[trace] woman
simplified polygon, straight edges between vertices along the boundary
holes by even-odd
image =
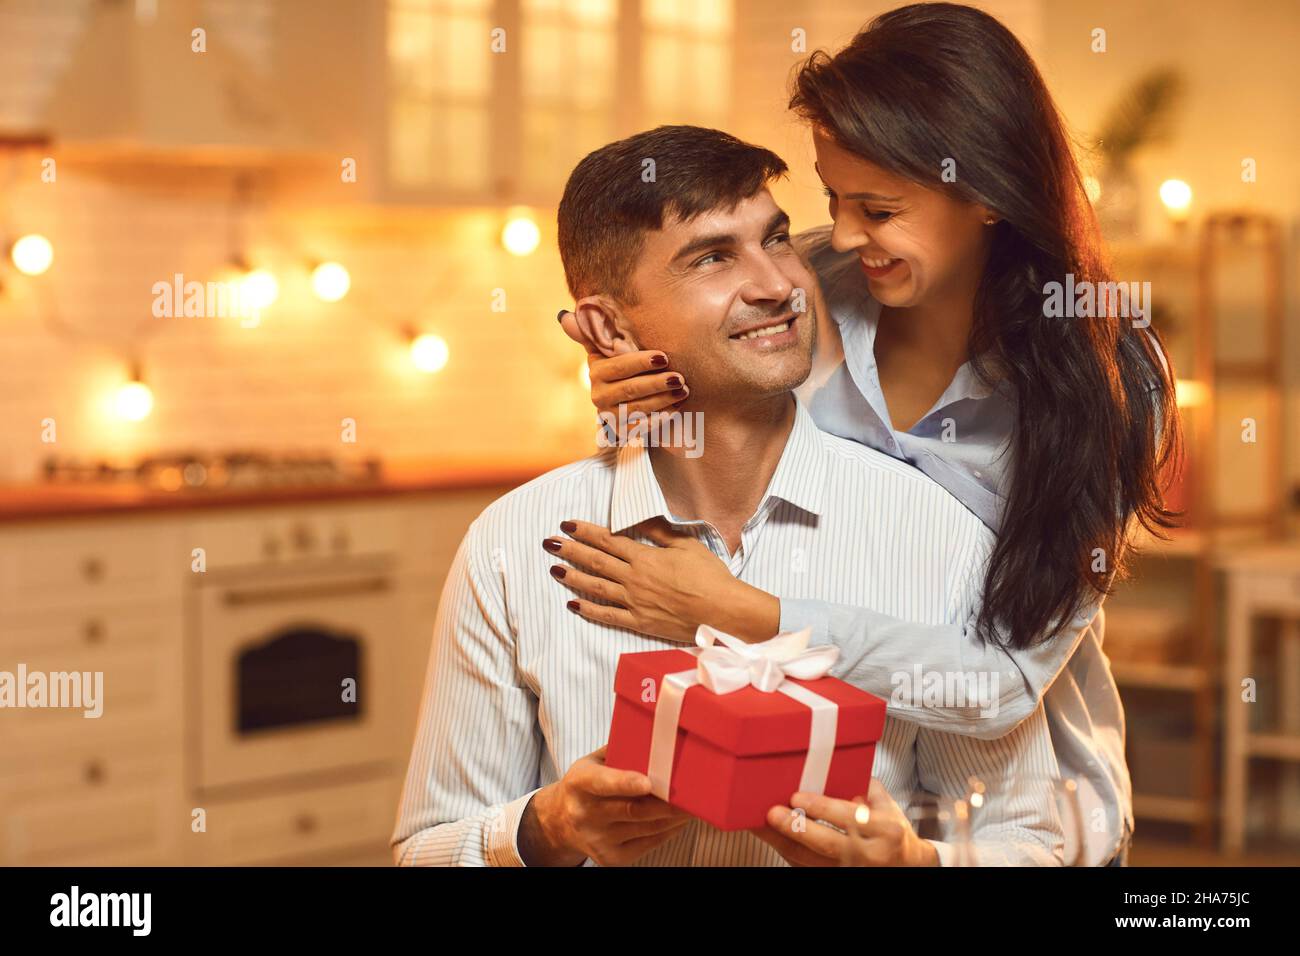
[[[660,528],[641,561],[610,560],[607,530],[575,522],[558,555],[576,567],[562,581],[578,594],[569,609],[592,620],[684,641],[706,622],[753,641],[805,626],[842,649],[836,674],[881,697],[892,695],[891,676],[920,662],[937,672],[1020,672],[1001,683],[1000,718],[980,722],[964,711],[935,709],[904,715],[946,730],[999,737],[1044,700],[1062,773],[1078,779],[1088,835],[1085,862],[1123,865],[1131,832],[1131,790],[1123,755],[1124,716],[1101,644],[1104,615],[1098,611],[1122,563],[1135,523],[1157,534],[1174,523],[1162,502],[1159,475],[1175,450],[1178,431],[1172,376],[1154,333],[1112,299],[1088,315],[1063,318],[1046,307],[1053,282],[1097,290],[1110,280],[1095,221],[1062,121],[1035,66],[1013,34],[983,12],[953,4],[917,4],[878,16],[839,54],[813,53],[796,75],[790,107],[809,124],[833,224],[798,237],[821,285],[818,353],[802,398],[824,430],[864,443],[925,471],[980,517],[999,536],[986,570],[982,608],[964,631],[910,624],[864,609],[771,596],[733,579],[720,560],[691,538]],[[593,401],[599,409],[663,410],[680,401],[690,388],[663,353],[640,352],[608,358],[590,356]]]

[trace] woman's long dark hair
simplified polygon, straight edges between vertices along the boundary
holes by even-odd
[[[1149,333],[1112,309],[1099,318],[1047,318],[1044,306],[1046,285],[1074,273],[1075,283],[1111,281],[1098,227],[1062,120],[1031,57],[1008,29],[982,11],[956,4],[926,3],[901,7],[873,20],[838,54],[814,53],[797,72],[790,107],[849,151],[909,180],[993,210],[1001,219],[993,228],[988,263],[976,295],[969,351],[974,368],[987,380],[1002,375],[1014,386],[1017,410],[1006,501],[999,536],[989,562],[978,626],[981,637],[1016,649],[1055,637],[1090,603],[1109,591],[1123,566],[1132,519],[1160,537],[1177,515],[1164,507],[1160,476],[1167,462],[1180,451],[1173,379]],[[955,160],[956,181],[945,184],[939,177],[946,159]]]

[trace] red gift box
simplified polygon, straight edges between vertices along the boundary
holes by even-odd
[[[767,811],[774,805],[787,805],[803,779],[814,719],[811,707],[779,689],[768,693],[751,686],[720,695],[697,683],[681,696],[667,797],[669,803],[727,832],[766,826]],[[697,656],[682,649],[620,655],[615,680],[616,701],[606,753],[607,765],[649,774],[656,709],[663,699],[664,675],[696,670]],[[806,698],[805,690],[834,704],[834,743],[822,793],[848,800],[868,792],[876,744],[881,736],[886,713],[886,702],[833,677],[799,680],[787,677],[782,689],[793,683],[795,692]]]

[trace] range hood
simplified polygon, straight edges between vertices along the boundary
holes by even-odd
[[[87,159],[259,166],[317,158],[322,145],[291,118],[268,66],[248,61],[226,45],[197,0],[93,0],[87,25],[64,74],[58,80],[45,117],[45,129],[57,150]],[[192,52],[192,32],[197,26],[206,29],[206,52]]]

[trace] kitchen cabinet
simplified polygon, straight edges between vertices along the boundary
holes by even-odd
[[[103,714],[89,719],[79,708],[0,708],[0,865],[217,865],[384,860],[415,727],[433,623],[443,579],[468,524],[508,487],[491,486],[355,500],[349,498],[295,505],[124,511],[109,517],[69,517],[0,524],[0,671],[101,673]],[[215,579],[238,574],[267,590],[281,580],[316,575],[326,584],[360,563],[388,569],[385,590],[354,603],[341,593],[332,601],[306,596],[284,609],[285,619],[367,631],[375,637],[374,681],[362,683],[362,693],[386,701],[381,742],[371,750],[316,748],[309,768],[241,759],[231,737],[230,713],[213,702],[230,696],[234,657],[204,660],[204,602],[223,601]],[[272,612],[254,603],[255,629],[244,614],[225,640],[255,644]],[[225,737],[221,778],[204,777],[203,748]],[[284,741],[299,758],[328,728],[327,721]],[[204,547],[208,570],[197,574],[190,565],[194,547]],[[206,823],[202,833],[190,828],[199,807]],[[365,610],[382,605],[382,612],[369,621]]]

